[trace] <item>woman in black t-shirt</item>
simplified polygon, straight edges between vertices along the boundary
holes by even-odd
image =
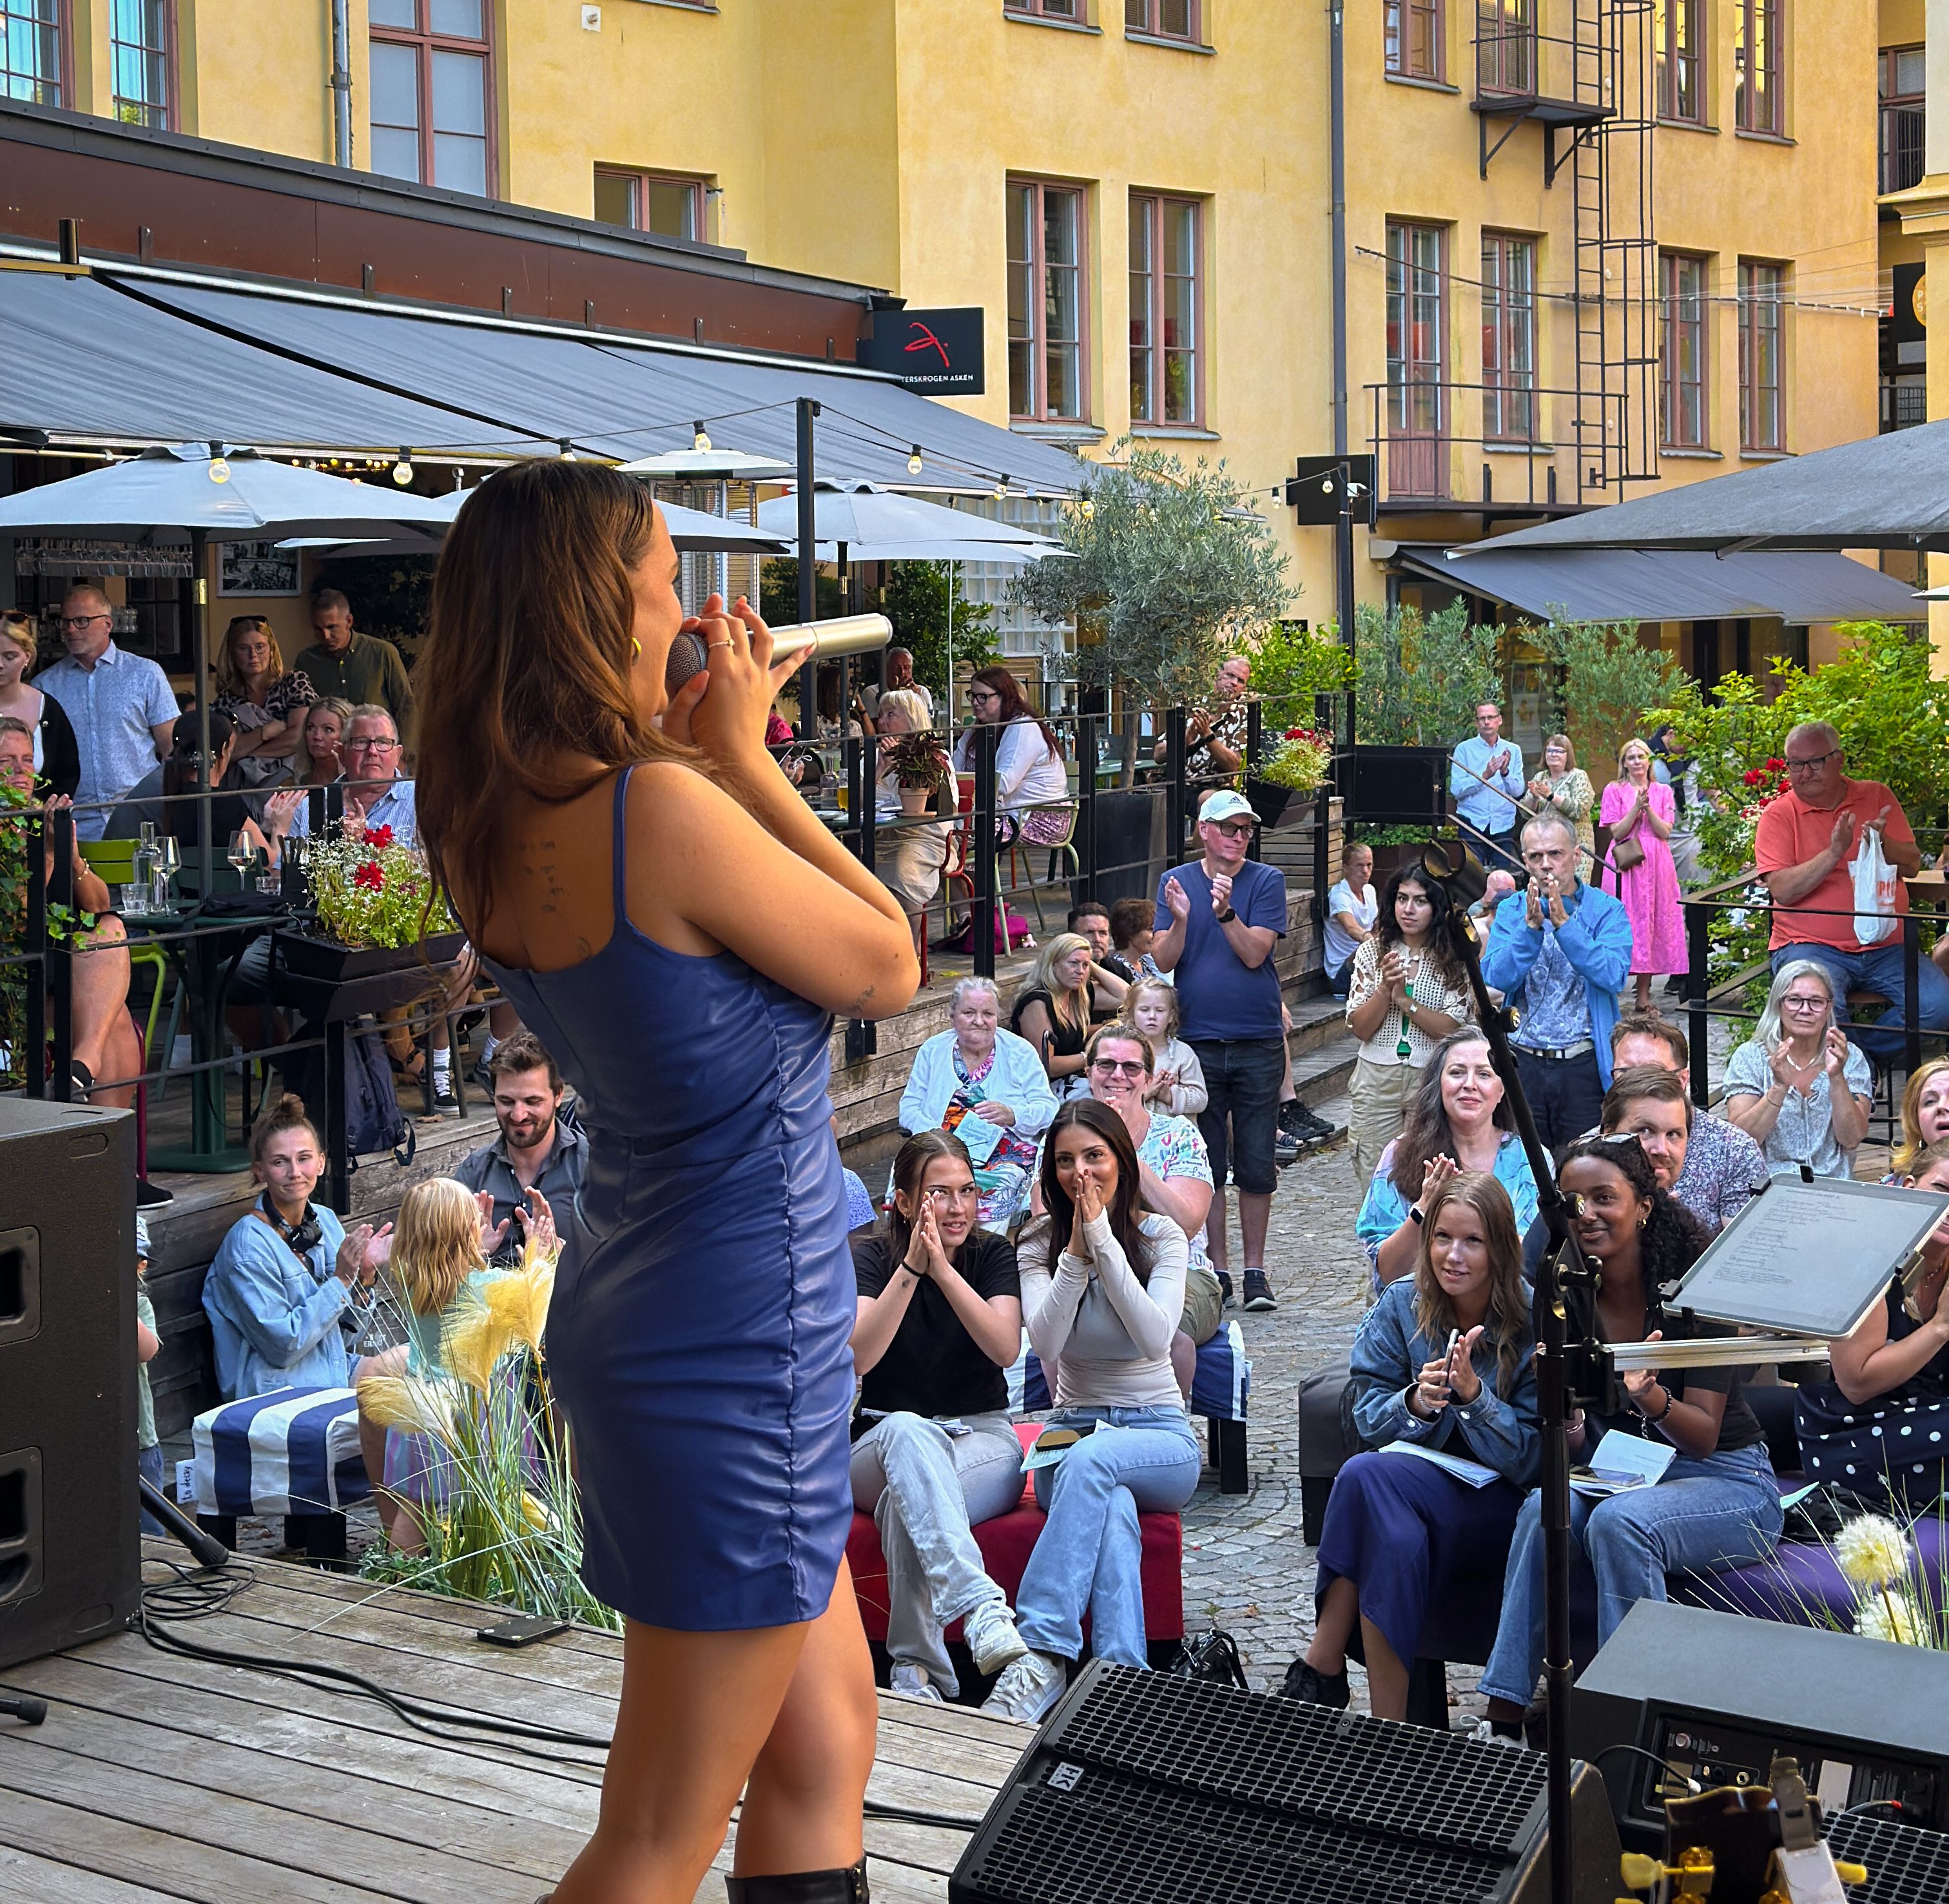
[[[859,1299],[852,1347],[861,1383],[850,1476],[856,1508],[873,1514],[887,1566],[889,1651],[894,1691],[937,1703],[958,1697],[959,1685],[945,1650],[943,1629],[959,1619],[979,1672],[993,1675],[1025,1651],[1003,1590],[985,1573],[971,1526],[1011,1510],[1022,1498],[1021,1448],[1009,1419],[1006,1370],[1019,1353],[1021,1327],[1018,1277],[1013,1246],[977,1224],[978,1194],[968,1153],[958,1137],[936,1128],[909,1138],[894,1161],[893,1202],[883,1225],[853,1242]]]
[[[1665,1599],[1667,1573],[1741,1563],[1767,1554],[1782,1526],[1782,1510],[1761,1425],[1739,1392],[1739,1373],[1729,1367],[1625,1373],[1626,1407],[1615,1416],[1573,1416],[1568,1438],[1571,1461],[1588,1463],[1606,1435],[1625,1434],[1671,1443],[1677,1451],[1660,1481],[1596,1501],[1572,1493],[1571,1529],[1596,1579],[1598,1644],[1603,1644],[1637,1599]],[[1600,1335],[1618,1343],[1736,1332],[1665,1311],[1659,1290],[1681,1277],[1702,1252],[1708,1238],[1697,1220],[1657,1186],[1654,1169],[1635,1134],[1581,1140],[1565,1153],[1558,1180],[1574,1206],[1576,1240],[1599,1272],[1596,1307]],[[1514,1736],[1535,1688],[1543,1657],[1544,1592],[1540,1493],[1531,1493],[1519,1516],[1511,1547],[1497,1637],[1480,1686],[1490,1700],[1484,1729]]]

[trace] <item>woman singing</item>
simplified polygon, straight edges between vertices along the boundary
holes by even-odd
[[[645,487],[591,464],[535,462],[505,472],[469,499],[446,543],[420,670],[419,823],[444,889],[500,985],[576,1087],[589,1127],[587,1179],[564,1232],[548,1336],[551,1368],[573,1432],[586,1530],[584,1579],[626,1618],[623,1680],[597,1830],[555,1890],[555,1904],[690,1904],[743,1790],[731,1899],[835,1904],[866,1898],[860,1814],[877,1718],[869,1660],[842,1553],[852,1512],[848,1465],[856,1305],[840,1163],[829,1129],[826,1049],[832,1013],[878,1019],[903,1009],[918,985],[911,933],[895,898],[845,853],[781,775],[763,745],[767,707],[798,658],[774,665],[770,633],[744,603],[685,625],[676,592],[679,558]],[[672,640],[688,624],[703,636],[709,667],[671,697],[664,684]]]

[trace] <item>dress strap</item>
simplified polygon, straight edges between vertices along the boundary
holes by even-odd
[[[632,763],[619,772],[615,782],[614,804],[612,829],[612,904],[616,919],[619,926],[626,916],[626,820],[628,785],[636,764]]]

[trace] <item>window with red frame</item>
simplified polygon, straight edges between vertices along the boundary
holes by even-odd
[[[1660,118],[1690,123],[1702,123],[1705,117],[1702,56],[1702,0],[1655,0],[1653,24],[1657,112]]]
[[[1739,266],[1738,297],[1741,432],[1742,449],[1774,452],[1785,449],[1782,313],[1783,310],[1785,272],[1779,265],[1742,261]]]
[[[1082,420],[1085,414],[1085,362],[1083,319],[1083,193],[1080,187],[1010,179],[1006,191],[1009,402],[1012,417],[1026,421]]]
[[[1134,192],[1130,200],[1129,241],[1130,413],[1133,422],[1192,427],[1201,421],[1199,346],[1201,284],[1200,207],[1197,201]]]
[[[1707,447],[1706,259],[1696,256],[1668,253],[1661,256],[1662,318],[1660,343],[1660,441],[1668,449],[1694,449]]]
[[[0,98],[36,104],[59,107],[66,103],[64,85],[64,0],[0,0]]]
[[[1083,25],[1087,23],[1087,0],[1004,0],[1004,11],[1034,17],[1052,19]]]
[[[1481,309],[1484,438],[1533,441],[1536,434],[1535,374],[1536,356],[1535,242],[1529,237],[1484,231],[1481,240]]]
[[[1781,73],[1781,30],[1779,0],[1738,0],[1735,29],[1736,123],[1741,129],[1778,135],[1783,131]]]
[[[1478,93],[1526,95],[1536,91],[1536,20],[1534,0],[1477,0],[1476,20],[1477,86]]]
[[[1125,0],[1126,30],[1197,44],[1201,38],[1198,0]]]
[[[174,127],[173,0],[112,0],[110,45],[113,114],[120,122],[167,130]]]
[[[368,0],[368,95],[371,121],[371,170],[390,176],[483,196],[496,190],[491,140],[493,87],[490,0]]]
[[[704,185],[701,180],[666,176],[631,169],[598,166],[594,174],[593,210],[596,221],[635,230],[693,241],[704,236]]]
[[[1442,0],[1385,0],[1384,25],[1386,72],[1397,76],[1440,81],[1444,78]]]
[[[1444,227],[1389,222],[1386,228],[1386,334],[1388,490],[1392,496],[1439,496],[1445,486],[1444,430],[1447,299]]]

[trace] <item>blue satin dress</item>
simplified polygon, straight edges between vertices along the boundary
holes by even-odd
[[[615,782],[613,932],[602,950],[574,967],[542,973],[489,963],[497,981],[580,1096],[589,1148],[585,1181],[573,1213],[556,1212],[564,1243],[546,1337],[551,1376],[571,1428],[585,1520],[584,1579],[592,1592],[633,1621],[689,1632],[747,1629],[811,1620],[826,1609],[851,1522],[848,1424],[855,1381],[849,1342],[856,1310],[841,1167],[829,1125],[828,1014],[726,953],[703,957],[674,953],[638,931],[627,917],[625,840],[627,771]]]

